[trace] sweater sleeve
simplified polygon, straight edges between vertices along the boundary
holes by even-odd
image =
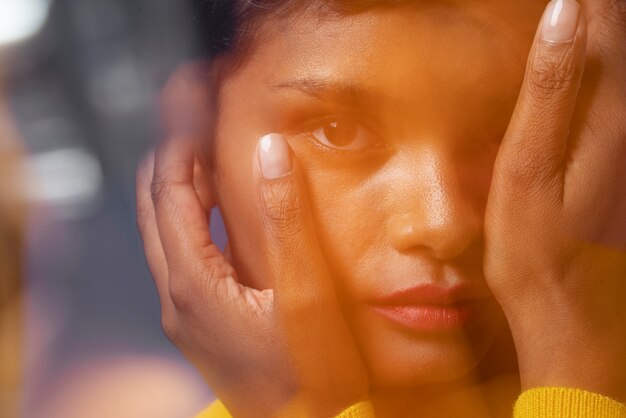
[[[336,418],[374,418],[374,414],[372,406],[370,402],[364,401],[351,406],[339,414]],[[232,418],[229,413],[221,402],[217,400],[201,413],[195,417],[197,418]]]
[[[626,418],[626,406],[612,399],[602,395],[572,388],[545,387],[528,390],[522,393],[515,402],[513,418]],[[351,406],[339,414],[336,418],[375,418],[373,408],[370,402],[364,401]],[[195,418],[232,418],[221,402],[217,401],[206,410]]]
[[[612,399],[602,395],[585,391],[580,389],[552,387],[541,387],[528,390],[522,393],[517,400],[514,407],[514,418],[626,418],[626,406]]]
[[[231,416],[223,404],[218,400],[214,401],[209,407],[196,416],[195,418],[231,418]]]

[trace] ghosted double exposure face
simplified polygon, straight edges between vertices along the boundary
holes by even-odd
[[[507,324],[487,286],[482,271],[483,215],[489,189],[494,160],[517,97],[530,45],[544,2],[478,1],[417,1],[409,7],[405,5],[369,9],[355,14],[333,15],[310,10],[273,18],[262,24],[242,63],[221,79],[218,112],[213,150],[212,179],[229,236],[233,261],[242,282],[262,289],[272,285],[256,273],[263,262],[263,235],[255,202],[253,164],[258,139],[269,132],[284,134],[304,173],[319,237],[337,287],[345,313],[376,386],[403,387],[460,379],[489,361],[489,353],[497,351],[497,336]]]

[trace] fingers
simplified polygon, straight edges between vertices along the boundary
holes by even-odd
[[[367,379],[350,333],[341,311],[330,275],[319,245],[307,196],[306,187],[298,169],[297,161],[291,157],[289,146],[281,135],[271,133],[260,140],[258,148],[258,161],[256,165],[260,205],[267,246],[267,255],[270,269],[275,278],[274,294],[277,308],[286,330],[288,343],[302,380],[314,390],[331,390],[340,392],[343,387],[352,392],[367,386]],[[330,367],[339,379],[352,377],[355,381],[343,385],[339,384],[328,387],[329,383],[327,371]],[[319,348],[332,345],[332,350]],[[345,396],[352,396],[354,401],[354,392]]]
[[[626,50],[626,45],[624,45],[624,37],[626,34],[626,0],[580,0],[582,5],[588,18],[590,43],[593,47],[606,54],[607,58],[611,55],[615,56],[618,51],[623,54]]]
[[[169,290],[171,298],[179,310],[190,308],[201,308],[194,303],[200,291],[203,296],[208,296],[207,290],[214,285],[215,281],[228,276],[234,276],[232,269],[225,261],[218,247],[210,239],[208,216],[201,204],[193,182],[194,155],[192,138],[179,137],[166,139],[157,149],[151,193],[154,205],[156,221],[169,271]]]
[[[553,0],[547,7],[539,27],[528,61],[525,77],[515,110],[499,152],[494,175],[503,177],[507,180],[501,184],[511,189],[527,192],[536,187],[544,188],[548,185],[559,185],[565,158],[569,133],[585,61],[586,27],[581,9],[575,0]]]
[[[610,71],[618,71],[622,69],[626,62],[626,0],[579,0],[587,17],[589,37],[589,57],[603,61],[603,66]]]
[[[171,302],[169,297],[168,278],[168,268],[157,227],[153,204],[151,196],[151,187],[154,165],[154,152],[150,152],[141,163],[138,169],[136,179],[137,219],[138,226],[143,242],[146,258],[154,280],[163,307],[168,306]]]
[[[206,120],[210,117],[206,93],[198,93],[206,90],[204,79],[190,78],[189,71],[180,70],[181,74],[175,74],[164,91],[163,106],[165,123],[170,135],[157,146],[151,189],[151,195],[158,232],[167,263],[169,275],[168,283],[170,296],[179,310],[197,305],[192,302],[200,290],[206,293],[207,288],[214,280],[234,274],[231,267],[226,263],[219,249],[211,240],[209,229],[208,210],[203,205],[194,181],[194,172],[197,148],[207,136]]]
[[[624,189],[624,183],[612,185],[624,178],[626,140],[626,124],[624,117],[626,110],[626,0],[581,0],[588,21],[588,35],[587,62],[573,128],[577,135],[573,138],[571,146],[571,160],[577,162],[571,165],[569,187],[570,195],[577,197],[582,191],[579,185],[585,183],[589,191],[596,187],[598,192],[602,189],[606,196],[612,195],[606,187],[615,187],[620,191]]]
[[[157,148],[151,192],[155,210],[157,223],[162,240],[165,253],[171,268],[176,269],[186,264],[189,257],[197,255],[199,249],[211,247],[211,243],[206,216],[194,187],[193,179],[194,151],[193,139],[187,137],[167,138]]]

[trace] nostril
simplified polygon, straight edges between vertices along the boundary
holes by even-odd
[[[424,219],[416,214],[408,213],[392,218],[388,223],[388,231],[392,245],[399,251],[404,252],[413,251],[419,247],[424,247],[420,250],[429,250],[433,237],[427,227],[428,222]]]
[[[425,253],[434,258],[442,260],[457,258],[480,240],[481,234],[481,229],[470,214],[466,216],[437,216],[430,219],[414,214],[406,214],[392,218],[388,224],[388,232],[391,243],[399,252],[420,252]]]

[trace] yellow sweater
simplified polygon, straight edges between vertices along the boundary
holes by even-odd
[[[531,389],[522,393],[517,400],[512,411],[513,418],[626,418],[626,406],[610,398],[578,389],[549,387]],[[335,418],[374,418],[373,408],[369,402],[362,402],[349,407]],[[229,413],[221,402],[217,401],[206,410],[195,418],[232,418]]]

